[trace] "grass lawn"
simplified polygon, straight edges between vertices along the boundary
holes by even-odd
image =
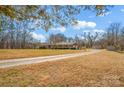
[[[20,58],[31,57],[46,56],[54,55],[63,54],[75,53],[84,51],[86,50],[59,50],[45,49],[0,49],[0,60],[7,59]]]
[[[79,57],[72,58],[60,60],[61,61],[47,62],[36,64],[26,65],[22,66],[0,69],[0,86],[107,86],[124,86],[124,54],[119,53],[110,51],[102,51],[102,52],[95,54]]]

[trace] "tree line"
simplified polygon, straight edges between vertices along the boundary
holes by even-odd
[[[39,42],[33,38],[32,35],[33,28],[30,28],[30,24],[28,24],[29,21],[28,20],[20,22],[16,21],[12,21],[11,19],[6,17],[7,16],[1,16],[2,21],[1,24],[1,30],[3,31],[0,31],[0,48],[2,49],[6,49],[4,48],[9,49],[13,49],[17,48],[19,49],[24,48],[22,49],[27,48],[33,48],[33,44],[37,42]]]
[[[109,28],[106,28],[105,32],[100,33],[98,32],[93,33],[92,31],[90,32],[83,32],[83,30],[81,35],[76,35],[76,36],[72,38],[73,37],[67,37],[63,35],[65,34],[51,34],[47,40],[47,42],[51,44],[55,44],[61,42],[69,42],[76,43],[81,46],[83,47],[90,48],[96,48],[105,49],[112,50],[117,51],[115,50],[123,51],[124,49],[124,26],[123,26],[119,23],[112,23],[107,27]]]
[[[122,50],[120,51],[124,50],[124,26],[123,26],[119,23],[112,23],[107,29],[105,34],[99,39],[101,40],[97,40],[99,41],[95,43],[98,43],[102,48],[106,48],[110,50]]]
[[[81,46],[83,47],[90,48],[99,48],[113,50],[118,50],[123,51],[124,49],[124,27],[119,23],[113,23],[107,28],[106,28],[105,32],[101,34],[102,33],[96,32],[95,33],[89,32],[83,32],[82,30],[82,34],[80,36],[78,35],[72,38],[73,37],[68,37],[63,34],[59,33],[60,34],[52,34],[48,37],[46,42],[50,44],[54,44],[62,42],[72,43],[76,43]],[[2,24],[3,26],[7,26],[6,27],[3,32],[2,30],[0,33],[0,48],[5,49],[5,48],[12,49],[19,48],[17,49],[26,48],[35,48],[36,44],[40,43],[40,42],[32,37],[32,33],[33,29],[27,29],[28,26],[26,26],[27,22],[26,24],[27,21],[25,21],[20,24],[9,21],[9,24],[8,21],[9,20],[8,18],[6,25],[4,21]],[[8,23],[9,25],[9,26],[7,25]]]

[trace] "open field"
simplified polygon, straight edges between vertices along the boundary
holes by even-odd
[[[116,52],[106,51],[102,51],[102,52],[95,54],[79,57],[77,57],[69,59],[64,59],[59,61],[40,63],[41,64],[36,64],[21,66],[8,68],[4,69],[0,69],[0,86],[124,86],[124,55]]]
[[[57,50],[49,49],[0,49],[0,60],[6,59],[21,58],[33,57],[44,56],[56,55],[60,54],[64,54],[77,53],[84,51],[86,50],[61,50],[55,49]]]

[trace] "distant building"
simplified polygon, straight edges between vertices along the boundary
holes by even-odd
[[[43,49],[81,49],[81,47],[76,43],[69,43],[65,42],[62,42],[54,44],[46,43],[41,43],[36,46],[36,48]]]

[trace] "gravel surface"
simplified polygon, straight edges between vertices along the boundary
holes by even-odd
[[[75,57],[80,56],[92,54],[93,54],[103,51],[101,50],[94,49],[88,52],[86,52],[71,54],[67,54],[59,55],[51,56],[39,57],[27,58],[13,59],[4,60],[0,60],[0,68],[4,68],[8,67],[21,65],[30,64],[38,63],[51,61],[64,59],[67,58]]]

